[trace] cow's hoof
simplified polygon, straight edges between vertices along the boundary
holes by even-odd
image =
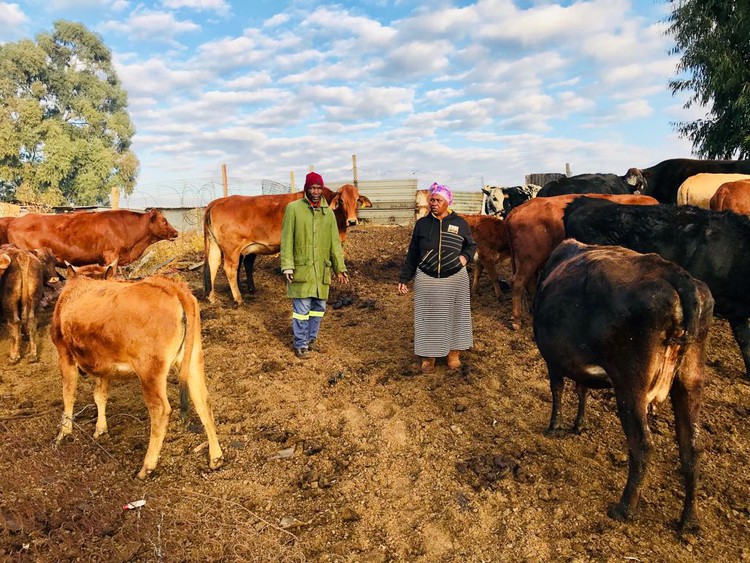
[[[109,432],[108,431],[107,429],[101,430],[103,431],[96,430],[93,435],[93,438],[96,439],[100,438],[100,437],[105,435]]]
[[[144,467],[142,467],[140,471],[137,473],[135,477],[140,480],[145,480],[152,472],[152,470],[148,470]]]
[[[586,428],[582,426],[575,426],[572,428],[572,432],[576,435],[582,435],[586,430]]]
[[[38,356],[31,356],[27,358],[27,363],[32,364],[38,363],[39,361],[39,360]]]
[[[9,359],[8,363],[11,365],[13,365],[17,364],[20,360],[20,356],[16,357],[11,356]]]
[[[618,503],[610,507],[608,511],[608,516],[614,520],[624,522],[630,519],[630,515],[628,510],[620,503]]]
[[[218,457],[220,458],[211,459],[209,465],[210,470],[214,470],[218,469],[223,466],[224,462],[224,458],[222,457]]]
[[[548,437],[552,437],[557,438],[562,437],[565,433],[563,429],[559,427],[549,427],[543,431],[544,435]]]
[[[513,321],[512,323],[511,321],[511,326],[512,330],[517,331],[519,331],[521,327],[520,328],[520,323]]]
[[[697,534],[700,532],[701,528],[699,520],[696,515],[692,515],[680,521],[678,525],[678,531],[680,535],[693,534]]]

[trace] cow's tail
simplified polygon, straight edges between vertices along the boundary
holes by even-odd
[[[666,275],[666,279],[673,287],[679,296],[680,306],[680,311],[676,311],[674,328],[671,334],[666,335],[669,341],[676,344],[686,344],[697,339],[705,328],[704,324],[706,315],[710,315],[713,309],[713,299],[710,293],[703,283],[691,277],[687,272],[679,271]]]
[[[185,419],[188,407],[190,372],[194,362],[200,361],[201,351],[200,346],[200,310],[197,300],[184,283],[167,280],[173,283],[185,316],[184,351],[178,374],[178,378],[180,390],[180,418]],[[197,350],[195,345],[196,341],[199,345]]]
[[[20,279],[21,281],[19,310],[20,320],[23,326],[28,330],[29,319],[34,306],[33,295],[31,295],[32,288],[31,277],[31,257],[26,251],[18,252],[17,259],[21,275]]]
[[[725,201],[728,195],[728,190],[720,187],[711,199],[710,202],[710,209],[718,211],[722,211],[726,209],[725,205]]]
[[[210,250],[213,245],[219,245],[212,227],[211,216],[212,206],[209,205],[206,209],[204,215],[204,261],[203,272],[204,292],[207,297],[212,289],[210,265],[209,259]]]

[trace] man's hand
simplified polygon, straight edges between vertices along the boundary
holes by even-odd
[[[400,294],[404,294],[408,293],[408,288],[406,284],[400,283],[399,283],[397,288],[397,292]]]
[[[292,283],[293,281],[294,275],[292,270],[287,270],[289,271],[284,271],[284,276],[286,280],[287,283]]]
[[[342,272],[336,275],[338,283],[347,284],[349,283],[349,278],[347,273],[346,272]]]

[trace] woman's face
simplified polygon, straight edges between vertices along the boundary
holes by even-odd
[[[428,201],[431,213],[436,216],[440,216],[445,214],[448,208],[448,202],[443,197],[436,195],[431,195]]]

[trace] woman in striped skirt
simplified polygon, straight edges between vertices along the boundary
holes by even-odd
[[[429,201],[430,213],[416,222],[404,265],[401,269],[398,292],[405,295],[408,291],[407,283],[414,278],[414,353],[422,358],[421,366],[424,373],[434,372],[435,358],[447,356],[447,365],[451,370],[460,367],[460,351],[469,349],[473,343],[470,303],[470,287],[466,264],[473,259],[477,247],[465,220],[449,208],[453,200],[449,187],[433,183],[429,190]]]

